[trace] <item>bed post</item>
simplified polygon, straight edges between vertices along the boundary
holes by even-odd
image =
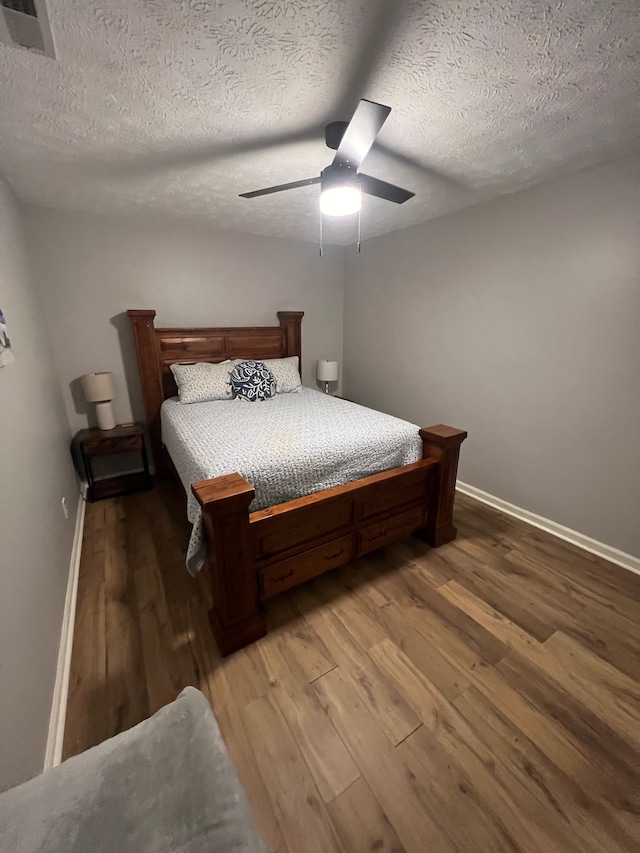
[[[298,356],[299,362],[299,371],[302,375],[301,356],[301,322],[305,312],[293,311],[279,311],[277,314],[280,324],[285,334],[285,345],[287,356]]]
[[[467,436],[467,432],[440,424],[419,431],[423,442],[423,459],[433,459],[439,463],[436,486],[429,502],[425,527],[416,533],[433,547],[438,547],[451,541],[456,538],[457,530],[452,521],[460,446]]]
[[[162,382],[159,368],[156,333],[154,323],[156,312],[152,310],[127,310],[131,322],[136,350],[151,448],[155,465],[156,473],[161,474],[164,464],[162,449],[160,421],[160,410],[163,400]]]
[[[222,656],[227,655],[266,635],[266,623],[258,592],[258,578],[254,562],[250,529],[249,506],[255,495],[255,489],[238,474],[230,474],[192,484],[192,490],[202,509],[204,533],[207,551],[207,561],[211,582],[213,605],[209,613],[211,626]]]

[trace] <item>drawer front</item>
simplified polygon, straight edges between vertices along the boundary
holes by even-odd
[[[368,521],[372,522],[375,516],[387,512],[392,512],[397,508],[414,504],[420,502],[424,505],[433,483],[434,468],[415,472],[413,475],[399,478],[399,482],[382,484],[375,489],[370,491],[362,501],[360,516],[360,522]]]
[[[133,436],[115,437],[111,439],[108,438],[85,442],[83,445],[83,451],[86,456],[101,456],[142,450],[142,436],[138,435]]]
[[[311,506],[297,510],[293,521],[287,517],[268,517],[251,526],[254,536],[256,560],[266,560],[273,556],[297,547],[303,547],[307,543],[312,543],[320,538],[342,533],[352,525],[354,512],[353,501],[349,496],[337,501],[332,501],[325,507]]]
[[[383,546],[394,540],[419,528],[424,525],[425,507],[422,505],[363,528],[358,533],[358,555],[364,554]]]
[[[262,598],[267,598],[325,572],[349,562],[354,556],[354,543],[352,535],[348,535],[295,557],[268,567],[260,572]]]

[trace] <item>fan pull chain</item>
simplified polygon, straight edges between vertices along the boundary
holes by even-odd
[[[357,246],[357,250],[359,254],[361,251],[361,206],[358,210],[358,229]]]
[[[319,253],[320,257],[323,257],[323,215],[321,211],[320,214],[320,240]]]

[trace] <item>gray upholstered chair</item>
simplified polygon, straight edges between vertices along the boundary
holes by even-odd
[[[0,850],[18,853],[176,853],[264,853],[264,847],[254,827],[250,809],[207,701],[197,689],[189,687],[174,701],[141,724],[0,795]]]

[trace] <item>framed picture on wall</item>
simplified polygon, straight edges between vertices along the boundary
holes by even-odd
[[[0,367],[4,367],[15,360],[11,351],[11,344],[4,315],[0,308]]]

